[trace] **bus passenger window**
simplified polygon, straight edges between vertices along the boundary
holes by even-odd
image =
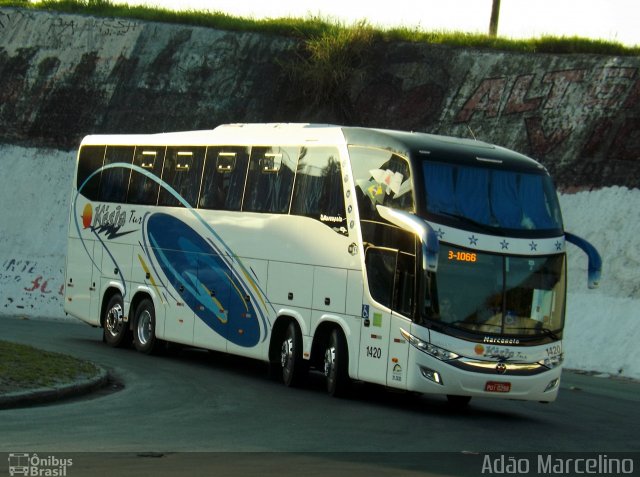
[[[130,182],[127,194],[127,203],[145,205],[156,205],[159,192],[159,183],[151,178],[147,175],[132,169]],[[135,151],[133,164],[143,169],[145,173],[154,175],[159,179],[161,175],[166,148],[162,146],[138,146]]]
[[[208,147],[206,157],[201,192],[198,206],[202,208],[222,210],[239,211],[241,207],[249,158],[249,152],[247,147],[234,146]]]
[[[79,160],[76,187],[81,194],[88,199],[93,201],[97,200],[100,184],[101,172],[91,177],[91,175],[102,167],[106,148],[105,146],[83,146],[79,153]]]
[[[372,298],[381,304],[389,308],[392,308],[392,300],[394,285],[394,280],[396,267],[397,251],[372,247],[369,247],[366,252],[365,260],[369,290]]]
[[[298,155],[298,148],[262,147],[253,147],[251,154],[242,210],[253,212],[280,213],[288,213],[291,200],[292,191]]]
[[[107,146],[104,162],[104,166],[111,165],[115,166],[103,170],[100,183],[99,200],[105,202],[125,202],[131,171],[130,167],[117,166],[118,163],[131,164],[133,160],[134,146]]]
[[[392,208],[414,212],[413,188],[410,167],[406,159],[399,155],[386,150],[359,146],[350,146],[349,150],[354,180],[359,191],[357,193],[359,198],[365,198],[368,202],[368,207],[359,200],[359,205],[366,217],[368,208],[376,217],[377,213],[375,206],[379,204]]]
[[[170,185],[184,201],[191,206],[195,206],[199,191],[206,147],[169,147],[167,150],[162,172],[162,180]],[[165,206],[182,206],[181,201],[169,191],[163,188],[160,192],[158,205]]]
[[[394,290],[395,291],[394,300],[394,310],[407,317],[411,317],[413,310],[413,302],[415,278],[415,255],[408,254],[400,252],[398,256]]]
[[[343,192],[343,184],[338,149],[329,147],[318,147],[310,148],[302,147],[298,164],[291,208],[291,214],[309,217],[324,223],[339,233],[348,234]]]

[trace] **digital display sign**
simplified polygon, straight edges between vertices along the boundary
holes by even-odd
[[[458,251],[454,251],[450,250],[448,253],[448,259],[452,261],[471,262],[477,262],[477,253]]]

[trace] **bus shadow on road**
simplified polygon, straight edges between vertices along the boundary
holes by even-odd
[[[347,402],[357,402],[372,406],[378,406],[410,413],[443,416],[453,419],[480,419],[495,423],[497,420],[510,421],[517,420],[521,423],[538,421],[528,413],[529,406],[540,406],[540,403],[510,400],[473,399],[468,406],[456,406],[449,403],[444,395],[429,395],[399,391],[379,385],[354,381],[347,396],[340,400]],[[270,370],[268,363],[257,360],[224,353],[185,346],[172,345],[161,352],[163,358],[181,361],[193,366],[201,366],[226,374],[231,373],[238,377],[251,379],[269,386],[284,387],[278,370]],[[324,374],[315,370],[310,370],[307,377],[298,388],[286,390],[290,392],[312,393],[317,396],[326,393],[326,384]],[[337,399],[327,395],[326,399]]]

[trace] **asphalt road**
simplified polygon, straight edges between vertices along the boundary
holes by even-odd
[[[332,399],[323,392],[321,378],[312,376],[304,389],[289,389],[268,377],[266,365],[255,361],[196,350],[184,350],[165,356],[146,356],[129,349],[112,349],[101,342],[101,331],[80,323],[12,319],[0,317],[0,338],[88,359],[108,369],[124,386],[68,401],[34,407],[0,410],[0,452],[110,452],[110,460],[144,458],[157,461],[162,455],[165,471],[174,465],[182,471],[202,458],[202,454],[183,454],[182,464],[174,453],[203,452],[252,452],[231,460],[246,466],[253,459],[272,459],[273,452],[297,453],[288,457],[305,461],[312,468],[352,465],[367,475],[386,469],[396,476],[400,467],[412,472],[417,469],[411,464],[442,452],[446,460],[454,456],[472,456],[484,453],[640,452],[640,382],[593,377],[564,371],[559,399],[553,404],[474,399],[465,411],[451,411],[443,397],[396,394],[374,386],[356,385],[352,396],[346,399]],[[375,464],[381,455],[399,457],[386,467]],[[128,470],[138,468],[128,462]]]

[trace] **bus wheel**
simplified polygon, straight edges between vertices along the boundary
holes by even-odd
[[[452,407],[457,409],[461,409],[466,407],[469,403],[472,397],[468,396],[452,395],[447,395],[448,404]]]
[[[110,299],[105,310],[103,322],[103,332],[104,340],[110,347],[120,347],[126,345],[129,337],[128,323],[124,321],[124,308],[122,296],[119,294],[115,294]]]
[[[347,346],[345,338],[342,332],[337,329],[333,329],[329,338],[324,357],[324,371],[328,393],[335,397],[342,397],[347,393],[350,383],[348,375],[348,361]]]
[[[282,377],[285,385],[289,387],[298,386],[301,382],[306,374],[306,367],[302,357],[302,338],[301,333],[297,325],[293,321],[288,324],[281,348],[281,359]]]
[[[154,350],[157,341],[155,333],[155,312],[153,304],[151,300],[144,298],[139,304],[136,309],[134,320],[134,335],[133,339],[135,348],[139,351],[146,354],[151,354]]]

